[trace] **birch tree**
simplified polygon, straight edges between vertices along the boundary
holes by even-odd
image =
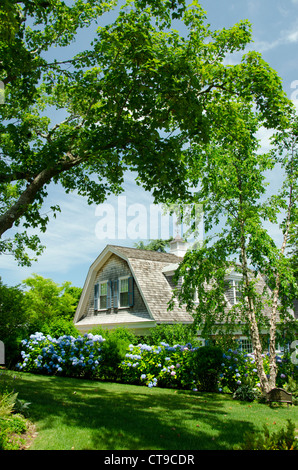
[[[267,392],[276,386],[276,335],[277,321],[285,321],[298,291],[293,270],[286,252],[289,236],[297,227],[298,168],[297,151],[297,118],[288,119],[288,127],[275,133],[272,143],[272,150],[261,154],[259,141],[257,137],[261,124],[251,105],[233,102],[223,118],[223,123],[217,130],[215,140],[206,146],[194,145],[189,152],[191,178],[197,182],[199,188],[193,200],[204,205],[204,222],[206,237],[202,246],[187,253],[176,274],[176,278],[183,277],[182,289],[176,292],[181,303],[185,303],[189,311],[193,313],[195,325],[202,330],[202,335],[217,334],[222,330],[226,333],[246,328],[251,339],[262,391]],[[227,309],[226,285],[229,274],[233,270],[241,275],[240,287],[241,294],[231,309]],[[266,191],[269,176],[274,169],[284,177],[281,191],[268,198]],[[266,375],[263,362],[262,328],[269,329],[270,376]],[[282,239],[280,247],[271,235],[269,228],[272,224],[279,225]],[[262,290],[258,289],[262,281]]]

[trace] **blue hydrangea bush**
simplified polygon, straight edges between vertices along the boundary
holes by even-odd
[[[260,389],[260,386],[254,354],[241,352],[237,350],[230,350],[225,354],[223,354],[222,373],[221,371],[220,378],[219,391],[222,391],[226,386],[230,392],[234,392],[241,386],[248,385],[256,390]],[[277,369],[276,386],[279,387],[284,387],[291,377],[298,381],[298,367],[290,359],[286,353],[284,356],[277,355],[276,358]],[[269,376],[269,354],[263,354],[263,361],[265,373]]]
[[[220,391],[226,387],[229,391],[234,392],[241,386],[245,385],[249,385],[253,388],[259,388],[260,386],[254,355],[249,353],[244,353],[240,351],[230,349],[227,353],[223,355],[222,371],[220,375]],[[264,354],[263,359],[265,373],[269,373],[269,365],[268,356]]]
[[[141,384],[145,384],[149,387],[153,387],[157,386],[161,387],[178,388],[190,388],[195,386],[195,378],[191,369],[191,352],[198,348],[192,348],[191,344],[170,346],[169,344],[162,342],[157,346],[150,346],[146,344],[130,345],[129,350],[121,364],[122,374],[123,380],[128,383]]]
[[[31,335],[29,339],[22,341],[23,349],[21,353],[23,361],[17,364],[17,368],[22,371],[46,374],[58,374],[66,376],[91,378],[97,376],[100,368],[101,358],[101,346],[104,340],[100,335],[85,334],[84,336],[75,337],[68,335],[61,336],[57,339],[53,338],[49,335],[45,335],[42,333],[38,332]]]

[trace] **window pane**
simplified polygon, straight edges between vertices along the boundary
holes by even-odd
[[[120,292],[128,292],[128,278],[124,279],[121,279],[120,286]]]
[[[104,282],[100,284],[100,292],[99,305],[99,309],[106,309],[107,307],[107,282]]]
[[[107,297],[105,296],[100,296],[100,309],[104,309],[107,308]]]
[[[123,307],[127,307],[128,305],[128,292],[121,292],[120,295],[120,306]]]
[[[239,342],[239,347],[240,351],[247,353],[252,353],[253,351],[252,344],[250,340],[248,339],[240,339]]]
[[[100,285],[100,295],[107,295],[107,283],[103,283],[101,284]]]
[[[228,281],[225,281],[225,294],[227,298],[232,305],[234,305],[234,296],[233,287],[233,283],[234,282],[226,280]]]
[[[236,301],[237,301],[241,300],[242,296],[242,289],[241,282],[239,281],[235,281],[235,293]]]

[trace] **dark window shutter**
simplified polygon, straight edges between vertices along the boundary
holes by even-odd
[[[129,277],[128,282],[128,304],[130,307],[133,306],[134,302],[134,282],[133,277]]]
[[[94,310],[98,310],[98,306],[99,290],[99,286],[100,285],[96,284],[94,286]]]
[[[112,288],[112,281],[108,281],[107,290],[107,309],[110,309],[111,307]]]
[[[119,284],[118,280],[114,280],[113,285],[113,301],[114,309],[117,308],[118,308],[118,294],[119,290],[118,288]]]

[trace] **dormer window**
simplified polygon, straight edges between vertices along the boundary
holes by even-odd
[[[239,279],[229,279],[227,280],[226,281],[226,287],[225,294],[229,301],[231,305],[234,305],[241,301],[242,297],[242,281]]]
[[[101,282],[99,285],[99,309],[106,309],[107,307],[107,300],[108,288],[108,284],[106,280],[105,282]]]
[[[118,300],[119,304],[119,308],[130,307],[133,305],[133,279],[134,278],[130,277],[119,278],[119,296]]]
[[[102,281],[104,282],[100,282],[94,286],[94,310],[103,310],[109,308],[108,304],[108,300],[109,288],[108,281]]]
[[[134,302],[134,295],[133,288],[134,286],[132,277],[128,276],[113,280],[108,280],[96,283],[94,287],[94,311],[101,311],[105,310],[112,309],[116,310],[120,308],[125,308],[132,307]]]

